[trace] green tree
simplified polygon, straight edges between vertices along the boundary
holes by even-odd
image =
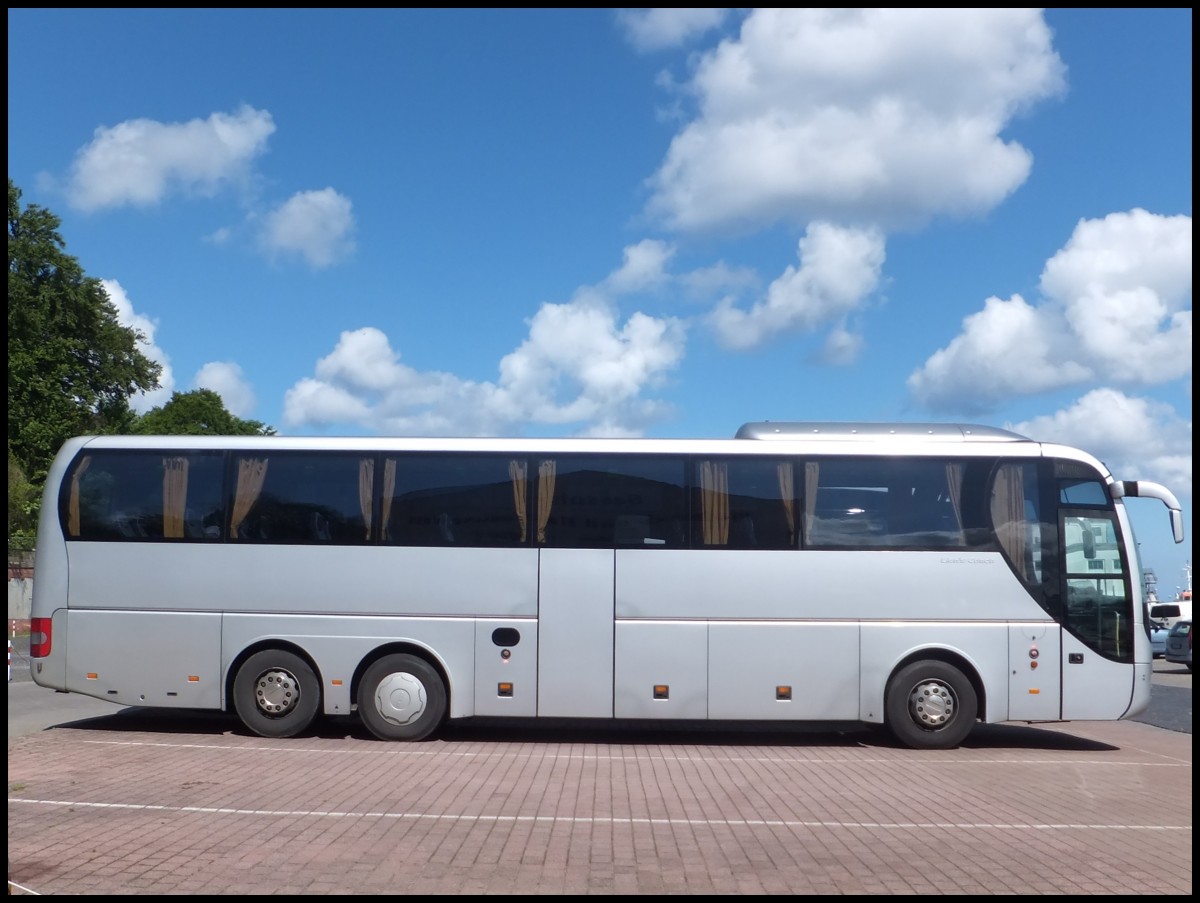
[[[230,413],[217,393],[207,389],[200,389],[185,393],[175,392],[167,403],[148,411],[134,422],[129,432],[146,435],[274,435],[276,430],[258,421],[241,419]]]
[[[41,485],[54,454],[66,439],[79,434],[126,432],[134,420],[128,401],[131,394],[156,388],[161,367],[138,351],[139,332],[120,323],[115,309],[99,280],[86,276],[77,260],[66,253],[58,216],[33,204],[21,209],[22,192],[9,180],[8,435],[10,453],[32,485]]]
[[[29,481],[15,457],[10,445],[8,459],[8,533],[11,559],[14,546],[24,549],[33,549],[40,496],[39,489]]]

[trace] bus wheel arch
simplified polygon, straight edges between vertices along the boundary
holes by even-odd
[[[892,734],[901,744],[918,749],[943,749],[956,747],[966,738],[985,711],[985,700],[981,682],[973,667],[960,657],[933,650],[926,650],[901,662],[890,677],[885,692],[885,723]]]
[[[382,740],[415,741],[425,739],[442,725],[449,710],[449,684],[440,665],[417,647],[397,645],[377,651],[376,655],[364,662],[354,680],[354,695],[360,719],[372,734]]]
[[[246,650],[231,667],[228,691],[233,709],[247,728],[260,736],[271,738],[283,738],[295,736],[310,727],[321,709],[321,685],[316,666],[300,650],[284,645],[266,645]]]

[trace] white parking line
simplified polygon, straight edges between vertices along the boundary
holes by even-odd
[[[640,825],[810,828],[819,829],[924,830],[929,829],[1041,831],[1050,830],[1123,831],[1192,831],[1191,826],[1175,825],[1040,824],[1036,823],[881,822],[821,821],[723,818],[713,819],[683,818],[634,818],[554,816],[515,816],[468,814],[443,814],[302,810],[271,810],[141,804],[128,804],[10,798],[9,803],[45,806],[136,811],[217,814],[242,816],[389,819],[395,820],[509,823],[555,823],[597,825]]]

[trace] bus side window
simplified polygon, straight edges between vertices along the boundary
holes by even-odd
[[[789,459],[732,459],[725,460],[703,459],[696,461],[693,470],[692,541],[693,547],[743,549],[788,549],[797,547],[797,513],[794,465]]]
[[[539,460],[536,484],[536,534],[540,544],[561,548],[678,548],[687,544],[681,527],[686,515],[685,468],[682,456],[651,456],[622,458],[581,455]]]

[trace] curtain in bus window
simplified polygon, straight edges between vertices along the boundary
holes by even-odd
[[[81,533],[80,494],[80,487],[81,479],[91,465],[92,460],[90,456],[85,456],[80,461],[72,477],[70,494],[68,506],[68,534],[73,537],[79,537]]]
[[[946,468],[946,478],[950,501],[958,529],[961,533],[964,527],[962,513],[962,489],[964,478],[964,465],[960,463],[947,463]]]
[[[794,492],[794,474],[791,462],[781,462],[777,466],[780,491],[788,527],[788,541],[789,547],[794,546],[796,538],[795,527]]]
[[[186,457],[163,457],[163,537],[169,539],[180,539],[185,537],[185,518],[186,512],[189,462]]]
[[[1038,582],[1034,572],[1030,544],[1030,525],[1025,516],[1025,490],[1024,469],[1022,465],[1006,464],[998,468],[994,482],[991,503],[991,517],[998,541],[1021,577],[1029,583]]]
[[[520,543],[525,543],[527,532],[527,510],[526,506],[527,490],[527,462],[519,459],[512,459],[509,464],[509,472],[512,483],[515,510],[518,518],[520,535],[519,539]]]
[[[543,460],[539,464],[538,507],[538,543],[546,543],[546,529],[550,517],[556,480],[556,464],[554,460]]]
[[[238,464],[238,474],[231,522],[230,539],[239,538],[239,529],[261,494],[265,480],[268,467],[268,459],[240,458]]]
[[[359,461],[359,503],[365,526],[365,539],[369,541],[371,536],[373,507],[372,503],[374,483],[374,459],[366,458]]]
[[[704,460],[700,465],[701,498],[702,510],[702,536],[705,545],[727,545],[729,540],[730,519],[728,489],[728,469],[726,464]]]
[[[396,485],[396,475],[397,463],[395,459],[386,459],[384,463],[381,503],[381,534],[386,541],[390,536],[389,529],[391,512]]]
[[[819,479],[819,464],[815,462],[807,462],[804,466],[805,479],[804,492],[804,531],[806,537],[811,544],[816,518],[816,509]]]

